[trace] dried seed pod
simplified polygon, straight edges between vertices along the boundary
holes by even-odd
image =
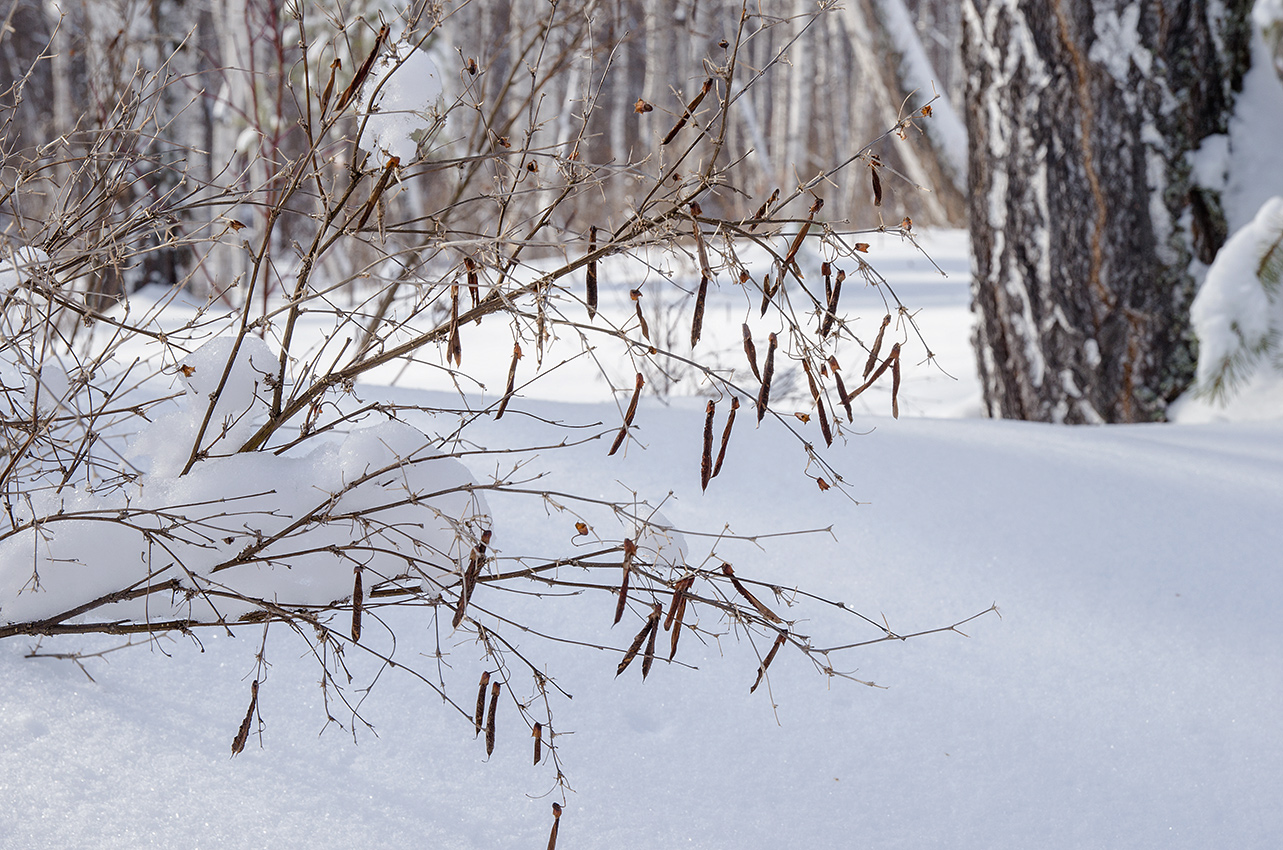
[[[639,323],[644,338],[650,340],[648,324],[645,319],[640,305],[641,291],[636,289],[630,290],[630,298],[635,304],[636,317]]]
[[[449,339],[447,347],[447,363],[453,360],[458,368],[461,364],[461,342],[459,334],[459,288],[456,284],[451,286],[451,317]]]
[[[750,689],[750,693],[754,692],[760,683],[767,669],[770,665],[781,646],[786,642],[786,633],[781,632],[777,637],[771,649],[761,663],[758,669],[756,678],[754,683]]]
[[[361,216],[356,227],[357,232],[363,229],[373,212],[378,206],[378,202],[386,188],[392,174],[400,163],[400,158],[393,156],[388,159],[380,176],[365,205]]]
[[[816,197],[814,202],[810,209],[806,220],[791,244],[782,264],[782,269],[793,263],[795,257],[811,227],[814,217],[822,207],[824,202],[822,198]]]
[[[636,636],[618,667],[616,674],[617,678],[631,663],[640,651],[643,644],[647,639],[652,631],[657,627],[659,616],[658,612],[652,612],[652,615],[648,617],[646,623],[642,629]]]
[[[670,605],[669,612],[664,624],[664,630],[667,631],[671,629],[675,618],[678,612],[679,606],[684,600],[685,591],[689,589],[693,584],[695,576],[691,575],[678,580],[674,585],[674,590]]]
[[[759,315],[764,316],[770,304],[771,299],[779,287],[780,283],[783,279],[783,271],[781,271],[775,287],[773,289],[770,284],[770,272],[764,273],[762,286],[763,296]]]
[[[774,370],[774,357],[777,344],[777,337],[775,333],[771,333],[768,338],[768,350],[762,377],[762,383],[757,402],[757,420],[759,424],[768,408],[771,383]]]
[[[562,808],[559,803],[553,802],[552,806],[554,817],[554,822],[550,834],[547,850],[555,850],[558,836],[559,820],[562,812]]]
[[[480,305],[480,298],[478,276],[475,263],[470,257],[465,257],[464,262],[467,279],[467,283],[470,293],[472,306],[474,309]],[[476,321],[480,324],[480,316]]]
[[[726,452],[736,412],[739,407],[738,397],[732,397],[732,401],[731,408],[723,433],[720,446],[712,472],[712,477],[716,477],[720,473]]]
[[[757,599],[739,580],[734,574],[730,564],[725,563],[721,566],[723,574],[729,577],[736,590],[764,617],[771,622],[781,625],[784,621]]]
[[[896,343],[892,348],[891,352],[888,356],[877,368],[862,385],[849,395],[849,399],[854,399],[871,386],[894,362],[898,361],[900,344]]]
[[[689,206],[691,212],[693,232],[696,244],[701,273],[706,279],[713,276],[708,258],[706,246],[698,219],[702,215],[702,211],[698,203],[692,201]]]
[[[514,343],[513,356],[510,365],[505,392],[495,416],[496,421],[501,419],[514,392],[515,386],[515,377],[518,361],[522,356],[522,350],[519,343]]]
[[[661,146],[666,146],[672,141],[685,125],[694,111],[711,89],[713,84],[713,79],[709,78],[704,81],[700,92],[688,103],[682,116],[661,142]]]
[[[871,165],[870,168],[872,187],[874,195],[874,206],[877,207],[882,205],[883,196],[881,182],[876,165]]]
[[[657,625],[662,612],[662,603],[655,603],[648,624],[649,634],[643,659],[642,669],[643,681],[647,678],[654,659],[655,642],[659,630]]]
[[[341,112],[347,105],[364,84],[372,66],[389,34],[389,27],[385,24],[380,27],[374,46],[359,68],[351,81],[340,97],[335,108],[335,112]]]
[[[709,278],[701,275],[701,282],[698,290],[692,323],[691,336],[691,347],[694,348],[700,339],[705,310],[705,304]]]
[[[329,67],[330,72],[328,80],[319,103],[319,108],[320,114],[324,115],[326,107],[332,95],[336,79],[337,70],[342,67],[341,61],[336,57],[331,63]]]
[[[810,392],[814,400],[818,402],[820,398],[820,393],[814,377],[811,365],[808,359],[803,358],[802,362],[803,370],[808,382]]]
[[[831,446],[833,441],[831,429],[826,414],[825,408],[822,399],[818,398],[816,400],[818,414],[822,435],[827,446]]]
[[[596,259],[589,261],[586,268],[586,302],[587,310],[590,321],[595,317],[598,303],[598,284]],[[595,253],[597,246],[597,226],[590,226],[589,235],[589,254]]]
[[[751,331],[747,323],[743,323],[742,328],[744,350],[754,377],[760,382],[761,378],[757,363],[757,359],[755,346],[753,342]]]
[[[634,392],[624,418],[623,424],[607,456],[615,454],[623,443],[636,411],[641,390],[645,382],[642,374],[637,372]]]
[[[232,752],[233,756],[240,754],[243,750],[247,741],[252,723],[257,707],[257,699],[260,681],[254,680],[251,684],[251,700],[245,716],[232,743]]]
[[[484,722],[485,700],[488,685],[490,684],[491,675],[489,671],[485,671],[481,676],[477,695],[474,718],[476,735],[480,734]]]
[[[864,367],[863,378],[867,380],[870,373],[876,364],[878,356],[883,340],[885,332],[891,320],[891,315],[887,314],[882,321],[872,349]]]
[[[706,490],[709,481],[712,476],[712,458],[713,424],[716,406],[714,400],[708,400],[706,407],[706,417],[703,432],[703,443],[700,468],[701,490]]]
[[[766,215],[770,206],[778,200],[779,196],[779,190],[777,187],[768,199],[756,212],[753,217],[754,221],[749,227],[750,232],[754,231],[760,222]]]
[[[665,625],[666,631],[671,623],[672,631],[670,639],[670,662],[675,656],[683,624],[684,614],[688,600],[687,593],[694,582],[695,578],[693,575],[682,579],[675,586],[673,600],[670,607],[669,618]]]
[[[484,560],[475,546],[471,553],[468,567],[464,570],[460,588],[459,602],[452,620],[452,627],[457,629],[463,621],[466,611]]]
[[[900,364],[900,343],[893,346],[891,357],[893,358],[892,369],[892,394],[891,398],[893,418],[898,419],[898,393],[901,379]]]
[[[828,297],[826,311],[820,333],[822,338],[829,334],[836,319],[836,314],[840,297],[842,284],[845,278],[845,271],[839,270],[832,290]]]
[[[840,400],[848,418],[848,422],[853,422],[853,414],[851,406],[851,400],[847,393],[844,383],[840,374],[834,366],[833,373]]]
[[[353,609],[352,613],[351,636],[354,643],[359,642],[361,634],[363,599],[362,576],[362,567],[358,564],[354,569],[354,587],[352,597]]]
[[[537,766],[540,763],[542,755],[542,724],[539,722],[535,722],[532,733],[534,740],[534,749],[533,764]]]
[[[489,710],[486,726],[486,748],[487,756],[490,756],[493,752],[495,741],[495,728],[496,722],[497,706],[501,690],[501,684],[495,681],[491,686]]]
[[[618,597],[617,606],[612,626],[621,620],[627,601],[632,562],[636,554],[637,548],[634,542],[627,537],[623,542],[624,554],[622,565],[623,572]]]

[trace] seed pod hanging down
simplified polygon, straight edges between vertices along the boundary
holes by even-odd
[[[831,446],[833,438],[832,433],[827,417],[824,405],[822,399],[818,398],[816,400],[817,409],[822,435],[827,446]]]
[[[542,724],[535,721],[532,732],[532,736],[534,739],[534,747],[533,764],[537,766],[540,763],[542,754]]]
[[[784,643],[786,639],[786,633],[780,633],[777,637],[771,649],[763,660],[758,669],[757,676],[754,683],[750,689],[750,693],[755,692],[763,677],[778,651]]]
[[[630,291],[630,299],[634,302],[636,315],[644,338],[650,341],[648,324],[645,319],[640,305],[641,291],[636,288]]]
[[[849,395],[849,399],[854,399],[875,383],[880,376],[890,367],[898,361],[900,352],[900,343],[895,343],[887,357],[877,368],[862,385]]]
[[[643,644],[657,626],[662,608],[657,604],[648,618],[643,628],[637,635],[627,651],[617,669],[616,677],[621,675],[639,653]]]
[[[485,699],[491,676],[490,671],[485,671],[481,676],[477,695],[474,719],[475,723],[476,735],[479,735],[483,726],[485,709]]]
[[[774,357],[777,344],[777,337],[775,333],[771,333],[768,338],[768,350],[764,367],[761,387],[757,401],[757,420],[760,425],[768,406],[771,384],[774,368]]]
[[[643,658],[642,672],[643,680],[647,678],[654,659],[656,638],[659,630],[657,626],[662,610],[662,603],[655,603],[651,615],[649,627],[649,633]]]
[[[626,412],[623,423],[607,456],[613,456],[624,442],[636,411],[641,390],[645,382],[642,374],[637,372],[634,392]]]
[[[363,599],[362,576],[362,567],[358,564],[354,569],[354,587],[352,597],[353,607],[351,629],[351,636],[354,643],[359,642],[361,636]]]
[[[518,361],[522,356],[522,350],[519,343],[514,343],[513,356],[510,365],[505,392],[495,416],[496,421],[502,418],[508,404],[513,395],[515,387],[515,377]]]
[[[702,276],[697,296],[692,323],[691,336],[691,347],[693,350],[700,338],[704,316],[707,291],[709,278],[706,276]]]
[[[756,350],[753,341],[751,331],[747,323],[743,323],[742,328],[744,350],[754,377],[760,382],[761,380],[761,375],[758,368]]]
[[[853,422],[853,414],[851,406],[851,399],[848,395],[841,375],[834,366],[832,370],[839,396],[839,399],[843,406],[849,422]]]
[[[870,168],[872,187],[874,195],[874,206],[879,208],[882,204],[882,188],[877,165],[873,163]],[[875,157],[875,163],[877,162]]]
[[[562,806],[555,802],[552,805],[554,816],[554,822],[550,834],[547,850],[555,850],[557,841],[559,823],[559,819],[562,813]]]
[[[590,321],[596,316],[598,302],[598,284],[596,259],[589,261],[586,268],[586,302],[587,310]],[[597,246],[597,226],[590,226],[589,235],[589,254],[595,254]]]
[[[495,742],[495,728],[496,722],[497,706],[501,690],[501,684],[495,681],[491,686],[491,691],[489,707],[489,713],[486,725],[486,747],[487,757],[493,753]]]
[[[887,314],[882,321],[877,335],[875,341],[865,365],[862,377],[867,380],[870,373],[876,365],[879,353],[883,340],[885,332],[891,320],[891,315]]]
[[[824,203],[822,198],[816,197],[814,202],[810,209],[806,220],[794,239],[781,265],[781,278],[782,280],[783,269],[787,269],[793,261],[811,227],[814,217],[820,210]]]
[[[260,684],[258,680],[253,680],[251,686],[251,700],[246,714],[232,743],[232,752],[233,756],[240,754],[243,750],[247,741],[257,706],[257,697]]]
[[[459,288],[456,284],[451,286],[451,317],[449,337],[447,348],[447,363],[453,360],[457,369],[461,364],[461,342],[459,334]]]
[[[895,357],[892,366],[892,394],[891,398],[893,418],[898,419],[898,395],[901,379],[899,349],[898,351],[898,343],[895,349]]]
[[[464,262],[467,275],[467,282],[471,298],[472,307],[475,308],[480,305],[480,298],[478,276],[475,263],[470,257],[465,257]],[[476,321],[480,324],[480,316]]]
[[[738,397],[733,397],[731,407],[722,437],[720,446],[712,472],[712,477],[716,477],[720,473],[723,463],[732,429],[733,424],[739,404]]]
[[[670,662],[675,656],[683,623],[684,614],[687,604],[687,592],[694,583],[695,577],[691,575],[682,579],[675,585],[673,600],[670,606],[669,617],[665,624],[665,630],[671,623],[672,629],[670,641]]]
[[[626,606],[632,563],[637,551],[636,545],[630,538],[626,538],[623,543],[624,555],[622,565],[623,572],[618,596],[617,607],[612,625],[619,623]]]
[[[703,443],[700,472],[702,491],[706,490],[709,481],[712,476],[712,458],[713,424],[716,406],[714,400],[708,400],[706,407],[706,417],[703,432]]]
[[[691,202],[689,206],[692,219],[693,233],[696,244],[698,259],[702,276],[709,279],[713,276],[701,227],[698,219],[702,214],[702,210],[698,202]]]
[[[829,334],[836,319],[836,315],[841,292],[841,287],[846,275],[843,270],[839,270],[835,279],[835,283],[827,301],[826,311],[820,333],[821,337],[825,337]]]

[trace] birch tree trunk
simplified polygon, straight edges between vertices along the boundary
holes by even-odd
[[[968,74],[966,117],[969,138],[970,220],[975,263],[973,310],[979,315],[975,342],[986,404],[992,416],[1075,423],[1160,420],[1169,404],[1193,379],[1196,354],[1187,316],[1196,285],[1190,267],[1193,256],[1209,261],[1226,236],[1217,194],[1192,183],[1186,155],[1210,134],[1224,132],[1248,61],[1250,0],[1163,0],[1142,4],[1116,0],[970,0],[964,4],[964,56]]]

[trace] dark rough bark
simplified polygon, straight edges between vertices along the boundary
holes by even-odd
[[[1157,0],[1141,4],[1123,0],[972,0],[964,6],[972,236],[975,258],[973,309],[978,315],[976,348],[989,415],[1068,423],[1155,421],[1193,378],[1196,354],[1187,316],[1194,289],[1190,258],[1210,260],[1226,237],[1217,193],[1192,184],[1186,157],[1207,135],[1224,132],[1249,59],[1249,0]]]

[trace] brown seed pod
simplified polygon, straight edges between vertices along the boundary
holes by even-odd
[[[672,141],[685,125],[694,111],[711,89],[713,85],[713,79],[709,78],[704,81],[700,92],[688,103],[682,116],[661,142],[661,146],[666,146]]]
[[[624,418],[623,424],[607,456],[615,454],[623,443],[636,411],[641,390],[645,382],[642,374],[637,372],[634,392]]]
[[[764,617],[771,622],[781,625],[784,621],[757,599],[739,580],[734,574],[730,564],[725,563],[721,566],[723,574],[729,577],[736,590]]]
[[[380,27],[374,46],[359,68],[351,81],[340,97],[335,108],[335,112],[341,112],[347,105],[364,84],[372,66],[389,34],[389,27],[385,24]]]
[[[642,669],[643,681],[647,678],[653,662],[656,638],[659,630],[657,625],[662,612],[662,603],[655,603],[648,624],[649,634],[643,659]]]
[[[362,576],[362,567],[358,564],[354,569],[354,587],[352,597],[353,609],[352,613],[351,636],[354,643],[359,642],[361,634],[363,599]]]
[[[892,394],[891,398],[893,418],[898,419],[898,393],[901,379],[900,364],[900,343],[893,346],[891,357],[893,357],[892,370]]]
[[[665,630],[671,623],[672,627],[669,658],[670,662],[675,656],[683,624],[684,613],[686,609],[688,598],[687,594],[695,579],[693,575],[682,579],[675,585],[673,600],[671,604],[668,620],[665,625]]]
[[[884,337],[885,332],[891,320],[891,315],[887,314],[882,321],[872,349],[864,367],[863,378],[867,379],[870,373],[876,364],[879,353]]]
[[[640,305],[641,291],[636,288],[630,291],[630,298],[635,304],[636,317],[639,323],[642,334],[645,339],[649,340],[649,329]]]
[[[447,347],[447,363],[453,360],[458,368],[461,364],[461,342],[459,334],[459,285],[451,285],[451,317],[449,339]]]
[[[691,347],[694,348],[700,339],[705,310],[705,304],[709,278],[706,276],[702,276],[697,296],[692,323],[691,336]]]
[[[712,477],[716,477],[719,474],[722,467],[731,433],[736,413],[739,407],[738,397],[732,397],[732,401],[731,408],[723,433],[720,446],[712,472]]]
[[[518,360],[522,358],[522,350],[519,343],[514,343],[513,356],[510,365],[505,392],[495,416],[496,421],[502,418],[508,404],[513,395],[515,387],[515,378]]]
[[[486,726],[486,748],[487,756],[490,756],[493,752],[495,741],[495,728],[496,722],[497,706],[501,690],[501,685],[498,681],[491,684],[489,711]]]
[[[760,683],[767,669],[770,665],[781,646],[786,642],[786,633],[781,632],[777,637],[771,649],[763,660],[758,669],[756,678],[754,683],[750,689],[750,693],[754,692]]]
[[[319,107],[319,111],[323,115],[325,111],[333,92],[336,79],[337,70],[342,67],[341,59],[335,58],[330,65],[330,72],[328,80],[320,100]]]
[[[257,707],[257,699],[260,681],[254,680],[251,684],[251,700],[245,716],[232,743],[232,752],[233,756],[240,754],[243,750],[247,741],[252,723]]]
[[[713,276],[701,227],[698,219],[702,214],[702,210],[697,202],[691,202],[689,206],[691,212],[693,232],[696,244],[701,273],[706,279]]]
[[[356,227],[358,231],[364,228],[371,215],[378,206],[378,202],[386,188],[392,174],[401,162],[398,157],[392,156],[388,160],[373,190],[365,205],[361,216]]]
[[[708,400],[706,407],[706,417],[703,432],[703,444],[700,469],[701,487],[702,491],[706,489],[709,481],[712,476],[712,458],[713,424],[716,406],[714,400]]]
[[[476,702],[474,720],[475,723],[476,735],[480,734],[484,722],[485,700],[487,689],[490,682],[491,675],[489,671],[485,671],[481,676],[479,686]]]
[[[870,168],[872,187],[874,195],[874,206],[881,206],[883,196],[881,182],[876,165],[871,165]]]
[[[469,288],[472,306],[474,309],[480,305],[480,298],[478,276],[475,263],[470,257],[465,257],[464,260],[467,278],[467,284]],[[480,317],[477,317],[477,323],[480,323]]]
[[[760,382],[761,380],[761,375],[758,368],[756,350],[753,341],[751,331],[747,323],[742,323],[742,329],[744,350],[754,377]]]
[[[808,382],[810,392],[814,400],[818,402],[820,398],[820,393],[814,377],[811,365],[808,359],[802,359],[803,370]]]
[[[749,227],[749,231],[752,232],[766,215],[770,206],[778,200],[779,196],[779,189],[776,188],[766,202],[765,201],[753,216],[754,220]]]
[[[535,722],[532,733],[534,740],[534,749],[533,764],[537,766],[540,763],[542,755],[542,724],[539,722]]]
[[[841,292],[841,287],[845,277],[845,271],[839,270],[832,290],[828,297],[825,315],[820,333],[822,338],[829,334],[836,319],[836,315]]]
[[[631,539],[627,538],[623,542],[624,554],[622,565],[623,571],[619,592],[616,611],[612,625],[619,623],[626,606],[632,562],[638,549]]]
[[[816,400],[818,414],[822,435],[827,446],[832,446],[832,434],[822,399],[818,398]]]
[[[840,400],[848,418],[848,422],[853,422],[853,415],[850,400],[840,374],[834,366],[833,373]]]
[[[775,333],[771,333],[768,338],[768,350],[762,377],[762,383],[757,402],[757,420],[759,424],[768,408],[771,383],[774,370],[774,356],[778,341]]]
[[[822,207],[824,202],[822,198],[816,197],[814,202],[810,209],[806,220],[791,244],[782,264],[782,268],[786,268],[793,263],[795,257],[811,227],[814,217]]]
[[[655,611],[648,617],[645,625],[637,635],[627,651],[617,669],[617,678],[630,665],[640,651],[643,644],[647,639],[652,631],[657,627],[659,616]]]
[[[586,306],[590,321],[595,317],[598,303],[598,281],[596,260],[589,260],[586,269]],[[589,254],[595,253],[597,246],[597,226],[590,226],[589,235]]]
[[[562,812],[562,808],[559,803],[553,802],[552,806],[554,817],[554,822],[550,834],[547,850],[555,850],[558,836],[559,820]]]

